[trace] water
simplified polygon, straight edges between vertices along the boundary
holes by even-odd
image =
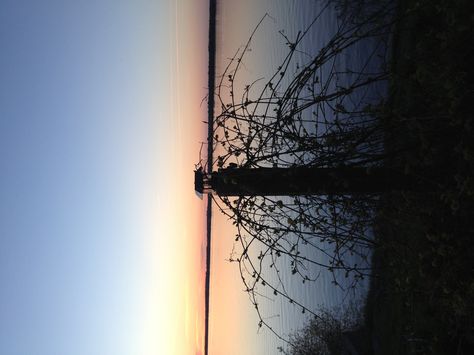
[[[216,76],[221,75],[238,49],[242,50],[256,25],[262,20],[249,46],[234,84],[241,88],[258,78],[270,78],[278,69],[289,51],[288,39],[291,43],[302,33],[309,28],[291,65],[293,71],[315,56],[337,31],[340,21],[334,8],[320,1],[302,0],[276,0],[246,1],[220,0],[217,4],[217,29]],[[215,209],[212,225],[210,304],[209,354],[274,354],[283,343],[269,330],[257,326],[259,320],[254,309],[243,291],[243,284],[235,264],[230,264],[226,259],[232,258],[235,231],[229,220]],[[349,291],[346,283],[337,288],[332,284],[333,275],[323,270],[315,282],[305,283],[282,266],[281,280],[291,297],[311,311],[317,312],[320,307],[329,308],[363,299],[368,287],[367,279],[359,282],[358,287]],[[284,337],[303,326],[308,318],[308,312],[302,313],[302,308],[281,297],[275,297],[269,288],[261,287],[259,305],[262,317],[276,333]],[[364,67],[369,71],[376,70],[377,61],[367,61],[367,54],[372,52],[373,43],[368,41],[354,47],[338,59],[337,66],[352,69]],[[385,93],[386,87],[382,83],[368,92],[358,93],[359,97],[364,96],[364,102],[377,102]],[[324,261],[325,255],[318,254],[311,257]],[[216,102],[216,113],[220,110],[219,102]],[[319,74],[323,77],[327,73],[323,71]],[[321,14],[318,20],[314,22],[315,17]],[[277,282],[274,276],[270,280]],[[319,273],[316,268],[312,273]],[[258,90],[259,81],[255,86]],[[289,262],[284,260],[282,265]]]

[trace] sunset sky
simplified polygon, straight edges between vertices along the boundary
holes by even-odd
[[[192,0],[43,0],[6,0],[0,2],[0,165],[0,354],[74,355],[167,354],[199,354],[203,346],[204,244],[204,202],[194,195],[192,171],[205,133],[206,106],[200,106],[207,84],[207,52],[208,2]]]
[[[207,124],[209,0],[0,0],[0,355],[205,355],[206,197],[202,200],[194,193],[194,171],[202,144],[207,140]],[[234,97],[242,97],[242,88],[251,83],[250,95],[256,95],[273,75],[279,76],[283,59],[304,29],[304,39],[299,44],[286,73],[298,73],[300,64],[304,67],[339,28],[336,10],[320,13],[327,8],[322,1],[306,0],[218,0],[216,76],[221,75],[238,48],[243,49],[256,24],[264,18],[232,79]],[[259,328],[257,314],[247,298],[237,264],[228,262],[236,235],[231,222],[213,205],[209,330],[209,355],[273,355],[281,343],[269,329]],[[309,289],[288,267],[277,278],[291,290],[296,303],[272,293],[260,294],[259,307],[263,319],[284,337],[306,322],[308,314],[295,305],[307,301],[312,308],[333,306],[345,296],[321,276]],[[283,86],[289,75],[281,73]]]

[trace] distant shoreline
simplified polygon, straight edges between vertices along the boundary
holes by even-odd
[[[216,20],[217,0],[209,0],[209,35],[208,54],[209,58],[208,71],[208,132],[207,143],[208,147],[207,152],[207,169],[208,173],[212,173],[213,151],[213,133],[214,101],[215,76],[216,60]],[[210,278],[211,256],[211,232],[212,210],[212,196],[208,193],[207,200],[207,211],[206,215],[207,231],[206,258],[205,294],[205,329],[204,354],[208,355],[209,343],[209,321],[210,299]]]

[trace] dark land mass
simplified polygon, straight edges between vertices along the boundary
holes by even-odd
[[[394,38],[393,76],[390,96],[385,115],[387,132],[395,132],[387,138],[387,149],[397,150],[401,147],[412,147],[386,163],[395,169],[416,175],[435,186],[431,192],[414,191],[386,193],[381,198],[375,230],[377,244],[373,260],[375,268],[366,307],[366,321],[374,354],[474,354],[474,123],[473,119],[474,87],[474,2],[470,0],[401,0],[399,10],[400,20]]]
[[[209,59],[208,70],[208,137],[207,145],[208,147],[207,154],[207,168],[209,173],[212,173],[213,150],[213,128],[214,106],[215,71],[216,63],[216,20],[217,0],[209,0],[209,34],[208,55]],[[207,233],[206,256],[205,298],[205,327],[204,354],[208,355],[209,343],[209,322],[210,300],[210,278],[211,256],[211,232],[212,210],[212,197],[209,193],[207,197],[207,211],[206,215]]]

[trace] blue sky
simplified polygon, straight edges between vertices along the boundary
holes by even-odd
[[[137,0],[82,0],[1,0],[0,8],[0,354],[94,354],[107,355],[156,353],[156,349],[165,348],[159,335],[171,320],[160,314],[165,306],[154,306],[152,302],[165,303],[171,296],[161,286],[167,282],[162,270],[165,265],[156,262],[159,253],[168,254],[171,247],[165,240],[171,232],[163,227],[158,216],[172,198],[163,188],[173,179],[162,172],[172,163],[175,123],[172,116],[171,80],[173,24],[168,20],[174,12],[167,1]]]

